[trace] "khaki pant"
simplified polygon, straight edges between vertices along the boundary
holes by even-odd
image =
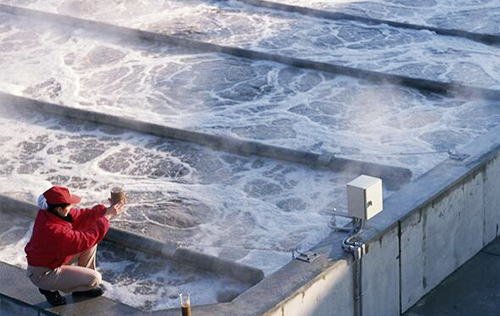
[[[33,284],[42,289],[52,291],[59,290],[68,293],[76,291],[86,291],[96,287],[100,284],[102,277],[100,273],[96,271],[95,257],[96,259],[97,244],[95,246],[87,250],[73,256],[67,264],[57,268],[53,269],[45,267],[28,266],[27,271],[27,275]],[[77,266],[70,265],[77,260]]]

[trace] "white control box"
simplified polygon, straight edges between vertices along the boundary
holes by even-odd
[[[371,176],[362,175],[347,184],[348,208],[348,213],[350,216],[363,219],[368,220],[383,210],[383,201],[382,180]]]

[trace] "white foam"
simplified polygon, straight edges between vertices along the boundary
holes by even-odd
[[[32,233],[33,225],[30,225],[23,237],[16,242],[1,246],[0,247],[0,261],[2,261],[25,269],[27,266],[26,255],[24,249],[30,238]],[[8,230],[1,233],[0,238],[8,234],[21,230],[26,230],[25,227],[14,226]]]

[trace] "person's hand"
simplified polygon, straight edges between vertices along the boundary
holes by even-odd
[[[108,220],[109,220],[115,216],[121,214],[123,210],[122,209],[125,204],[126,206],[126,202],[125,201],[121,201],[114,205],[112,205],[108,208],[107,209],[104,215]]]

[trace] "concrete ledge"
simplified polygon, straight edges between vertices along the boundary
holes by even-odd
[[[4,316],[52,316],[56,315],[79,316],[88,316],[120,315],[137,316],[144,315],[144,312],[132,308],[121,303],[110,300],[102,296],[94,299],[81,299],[74,298],[70,295],[66,295],[67,304],[62,306],[52,307],[48,304],[43,296],[39,294],[35,286],[29,280],[26,276],[25,270],[2,262],[0,262],[0,303],[0,315]],[[13,311],[16,313],[4,315],[8,311]]]
[[[254,60],[264,60],[277,62],[295,67],[315,70],[359,78],[377,83],[388,83],[444,94],[449,94],[471,98],[475,98],[495,100],[500,100],[500,91],[496,90],[477,87],[451,82],[443,82],[432,80],[406,77],[406,76],[384,73],[333,64],[283,56],[234,47],[220,45],[187,39],[168,35],[113,25],[107,23],[83,19],[18,7],[0,4],[0,12],[37,19],[44,22],[65,24],[71,27],[85,28],[100,33],[104,33],[121,38],[139,39],[188,48],[206,52],[217,52]]]
[[[397,226],[399,222],[403,222],[407,218],[448,191],[453,187],[459,184],[488,164],[500,151],[500,125],[491,130],[486,134],[478,138],[460,150],[460,154],[464,154],[469,157],[461,161],[450,158],[423,175],[416,181],[409,184],[405,188],[388,198],[384,203],[384,207],[385,211],[381,213],[368,222],[361,237],[363,241],[367,242],[376,241],[387,231]]]
[[[115,116],[56,104],[17,96],[0,92],[0,100],[18,108],[20,107],[41,112],[59,115],[105,125],[110,125],[162,137],[187,141],[214,148],[239,154],[260,156],[303,164],[313,167],[321,167],[338,172],[347,172],[355,174],[365,174],[382,178],[389,189],[394,189],[409,181],[412,174],[409,169],[389,166],[335,157],[334,155],[323,155],[253,142],[227,137],[174,128],[162,125]]]
[[[248,284],[255,285],[264,278],[264,274],[262,270],[231,261],[223,259],[186,248],[179,247],[176,243],[170,242],[164,242],[123,230],[111,227],[106,235],[105,240],[116,244],[122,247],[129,248],[158,256],[164,257],[176,262],[181,262],[199,269],[230,277],[241,281]],[[38,209],[36,205],[20,200],[0,194],[0,203],[3,211],[15,212],[32,218],[36,217]]]
[[[262,0],[237,0],[237,1],[259,7],[261,7],[289,12],[297,13],[313,17],[335,20],[348,20],[360,22],[372,25],[385,24],[394,27],[416,30],[427,30],[435,33],[439,35],[460,37],[488,44],[493,44],[500,43],[500,36],[496,34],[477,33],[456,29],[450,29],[400,22],[366,17],[338,12],[311,8]]]
[[[24,302],[0,293],[0,315],[3,316],[50,316],[57,315],[39,308],[35,306],[28,304]],[[2,268],[0,265],[0,271]]]

